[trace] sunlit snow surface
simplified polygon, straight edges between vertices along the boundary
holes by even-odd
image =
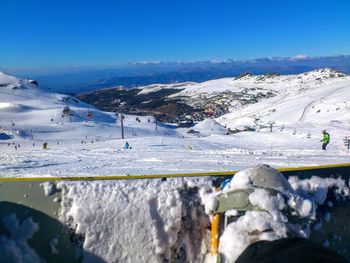
[[[11,104],[7,102],[0,102],[0,110],[2,108],[6,108],[10,106]]]
[[[178,129],[169,125],[156,125],[153,117],[139,117],[141,122],[136,121],[136,116],[126,116],[124,121],[125,131],[125,139],[121,140],[120,118],[112,113],[102,112],[87,104],[65,95],[51,93],[26,80],[21,80],[0,72],[0,170],[1,176],[19,177],[24,176],[42,176],[121,175],[198,172],[237,170],[254,164],[267,163],[275,167],[348,162],[349,152],[343,142],[344,137],[349,136],[350,123],[350,77],[340,77],[330,78],[333,72],[327,69],[296,75],[267,77],[259,76],[247,76],[236,80],[232,78],[216,80],[198,84],[189,83],[180,85],[185,93],[194,96],[216,93],[227,90],[236,91],[249,86],[255,93],[261,89],[269,90],[279,93],[274,97],[246,107],[235,108],[232,112],[215,120],[206,120],[193,127],[200,134],[187,134],[188,129]],[[227,135],[223,125],[233,129],[241,129],[245,126],[256,127],[256,122],[259,127],[259,132],[243,132]],[[320,142],[322,129],[327,129],[331,136],[331,141],[326,152],[322,151]],[[73,116],[63,115],[63,110],[68,105],[73,112]],[[133,149],[122,150],[126,140]],[[269,132],[269,121],[274,121],[273,132]],[[48,150],[42,151],[43,142],[48,142]],[[153,86],[145,88],[145,92],[152,92]],[[90,112],[93,117],[87,117]]]
[[[133,149],[123,150],[125,140],[111,140],[91,143],[94,138],[82,139],[87,144],[77,141],[59,141],[59,145],[54,141],[48,141],[50,150],[42,151],[42,141],[36,141],[34,147],[31,141],[17,141],[21,145],[20,149],[15,150],[13,145],[8,146],[6,142],[0,145],[1,176],[9,176],[13,177],[50,175],[54,176],[119,175],[174,173],[238,170],[254,164],[267,163],[276,167],[284,167],[302,165],[312,165],[332,163],[343,163],[349,161],[349,154],[341,143],[330,145],[325,153],[320,148],[319,138],[308,139],[304,138],[297,138],[286,132],[266,133],[255,133],[247,132],[229,136],[214,136],[203,138],[149,137],[145,138],[129,138],[127,140]]]

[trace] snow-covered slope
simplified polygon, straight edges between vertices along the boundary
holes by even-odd
[[[159,84],[138,88],[142,90],[138,94],[147,94],[165,89],[179,89],[179,91],[168,96],[169,99],[178,99],[182,101],[200,112],[212,111],[215,117],[234,111],[239,110],[246,105],[255,103],[275,96],[279,97],[268,102],[270,105],[280,101],[282,96],[292,98],[287,94],[292,94],[297,101],[306,94],[303,92],[310,92],[309,96],[313,99],[323,99],[328,93],[334,91],[326,89],[322,90],[322,87],[339,84],[338,88],[344,86],[344,81],[350,79],[343,74],[330,68],[326,68],[300,74],[290,75],[266,74],[268,75],[254,75],[247,73],[235,78],[225,78],[208,81],[201,83],[183,83],[163,85]],[[292,100],[289,106],[294,107],[299,107]],[[342,96],[340,89],[336,94],[331,94]],[[311,103],[307,98],[303,98],[307,103]],[[280,115],[284,116],[283,111]],[[339,106],[344,107],[344,105]]]
[[[90,105],[83,102],[73,97],[61,94],[56,94],[40,88],[36,82],[31,80],[22,80],[4,73],[0,71],[0,139],[21,138],[28,138],[38,140],[72,140],[103,137],[107,138],[118,137],[120,133],[120,128],[118,118],[112,113],[103,112]],[[126,116],[125,123],[126,133],[132,133],[146,135],[151,134],[154,130],[154,119],[151,117],[139,117],[140,122],[136,122],[134,117]],[[158,133],[167,132],[168,128],[160,127]],[[64,115],[64,109],[68,107],[70,111]]]
[[[141,88],[142,90],[137,94],[141,95],[159,91],[163,89],[181,89],[197,84],[193,82],[182,82],[184,83],[174,84],[154,84],[145,86]]]
[[[275,122],[275,124],[293,124],[302,123],[325,124],[345,122],[350,121],[350,76],[341,76],[333,78],[337,73],[328,69],[324,69],[298,75],[290,76],[279,76],[279,82],[274,84],[279,86],[279,94],[276,96],[231,112],[218,118],[219,122],[231,129],[244,126],[245,125],[254,126],[258,123],[262,124],[266,124],[270,122]]]
[[[247,97],[254,94],[272,92],[281,93],[290,90],[295,90],[313,88],[341,81],[345,75],[332,69],[326,68],[300,74],[288,75],[269,74],[265,75],[260,75],[244,74],[238,77],[217,79],[208,81],[201,83],[185,83],[161,85],[160,84],[141,87],[142,91],[139,94],[154,92],[163,89],[177,88],[183,90],[178,93],[171,95],[171,97],[192,96],[190,97],[203,96],[209,97],[217,93],[230,92],[245,92]]]
[[[153,115],[156,114],[161,121],[173,123],[180,123],[189,119],[196,122],[203,121],[206,117],[211,116],[216,118],[235,110],[239,110],[246,105],[256,103],[280,94],[284,94],[291,91],[295,92],[299,92],[303,90],[312,89],[340,82],[344,78],[343,74],[331,69],[321,69],[301,74],[293,75],[280,75],[276,74],[258,75],[254,75],[247,73],[235,78],[227,78],[217,79],[200,83],[189,82],[168,84],[155,84],[126,90],[118,88],[111,88],[83,94],[79,94],[78,98],[101,109],[108,111],[119,111]]]
[[[208,135],[217,134],[224,135],[227,133],[227,129],[221,125],[213,119],[210,119],[208,118],[197,124],[193,127],[194,130],[199,132],[203,135]]]

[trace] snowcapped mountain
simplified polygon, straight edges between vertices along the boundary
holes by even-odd
[[[90,93],[82,94],[78,96],[82,100],[94,105],[99,108],[109,111],[117,109],[132,113],[146,113],[155,115],[163,121],[179,123],[188,120],[197,121],[201,121],[208,117],[219,117],[227,113],[234,112],[241,109],[249,104],[254,104],[260,101],[283,94],[289,93],[299,93],[303,90],[311,90],[321,87],[340,82],[346,79],[345,75],[335,70],[327,68],[294,75],[280,75],[276,74],[258,75],[254,75],[247,73],[234,78],[226,78],[213,80],[200,83],[191,82],[171,84],[154,84],[129,90],[119,89],[106,89]]]
[[[54,94],[40,88],[36,82],[31,80],[22,80],[6,74],[0,71],[0,116],[2,129],[12,136],[31,137],[35,134],[41,133],[44,140],[49,134],[58,133],[65,131],[71,136],[76,132],[81,133],[76,130],[77,126],[76,123],[83,122],[89,120],[88,116],[95,116],[99,122],[109,124],[115,122],[112,116],[102,112],[87,104],[72,97],[59,94]],[[70,112],[62,112],[66,107]]]
[[[163,85],[161,84],[155,84],[138,88],[142,90],[137,94],[143,94],[158,91],[161,89],[181,89],[181,92],[171,95],[171,97],[192,96],[204,96],[209,97],[214,94],[226,92],[240,92],[245,91],[253,93],[251,94],[256,94],[260,91],[271,91],[279,92],[283,89],[289,89],[290,87],[301,86],[308,88],[327,84],[331,82],[339,81],[338,78],[345,77],[344,74],[332,69],[326,68],[324,69],[316,70],[300,74],[292,75],[281,75],[277,74],[255,75],[248,73],[243,74],[237,77],[231,78],[226,78],[213,80],[200,83],[183,83]]]
[[[350,120],[350,105],[349,101],[350,97],[350,77],[339,73],[330,69],[321,69],[298,75],[280,76],[271,78],[259,77],[254,77],[253,83],[267,87],[276,92],[276,96],[245,107],[244,108],[235,110],[218,118],[219,122],[231,129],[244,126],[256,126],[257,122],[264,124],[273,122],[277,124],[316,123],[329,124],[330,122],[337,123]]]
[[[4,73],[0,71],[0,139],[23,138],[39,140],[72,140],[89,138],[108,137],[115,137],[120,134],[116,116],[112,113],[103,112],[90,105],[83,102],[73,97],[61,94],[56,94],[40,88],[36,81],[27,79],[22,80]],[[126,131],[139,130],[140,126],[132,117],[133,122],[129,125],[129,118],[127,115],[125,121],[126,127]],[[150,118],[149,126],[149,130],[154,130],[153,118],[143,116],[144,120],[143,124],[147,123],[147,119]],[[147,128],[144,124],[141,133],[148,134]]]
[[[235,78],[227,78],[198,83],[191,82],[172,84],[155,84],[131,90],[112,89],[102,90],[92,94],[78,96],[88,102],[93,102],[100,108],[114,111],[123,109],[123,112],[146,115],[156,114],[166,116],[165,120],[176,122],[189,120],[201,121],[208,117],[217,117],[220,123],[231,129],[244,126],[254,126],[258,122],[265,124],[272,121],[278,124],[289,124],[299,122],[325,123],[345,121],[349,119],[350,77],[331,69],[323,69],[294,75],[280,75],[276,74],[260,75],[244,74]],[[52,93],[39,87],[37,82],[29,79],[22,80],[4,73],[0,71],[0,114],[3,137],[6,137],[3,130],[16,131],[16,125],[20,125],[25,131],[21,132],[22,136],[29,136],[30,130],[38,130],[43,126],[47,134],[65,131],[72,133],[76,128],[77,136],[81,137],[81,127],[85,127],[84,133],[90,134],[88,127],[92,125],[102,125],[101,132],[105,133],[116,120],[114,114],[101,111],[92,106],[73,97],[65,95]],[[103,107],[97,102],[102,102],[110,106]],[[63,113],[65,108],[69,108],[70,112]]]

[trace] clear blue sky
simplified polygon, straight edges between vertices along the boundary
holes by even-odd
[[[0,0],[0,67],[50,67],[70,65],[116,65],[134,61],[152,60],[173,61],[190,61],[212,59],[244,59],[275,56],[293,56],[299,54],[306,54],[312,56],[342,54],[350,54],[350,0],[226,0],[109,0]]]

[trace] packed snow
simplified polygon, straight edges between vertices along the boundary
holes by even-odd
[[[316,210],[318,206],[323,205],[326,201],[327,192],[331,190],[337,199],[350,197],[348,182],[341,179],[313,177],[310,179],[299,179],[295,177],[289,178],[289,182],[284,178],[282,174],[274,170],[267,166],[258,166],[245,169],[236,174],[230,182],[222,191],[223,194],[236,189],[251,189],[255,190],[249,196],[249,201],[256,208],[253,210],[239,213],[236,211],[226,214],[226,216],[234,216],[237,220],[227,225],[220,239],[219,251],[222,255],[224,262],[234,262],[248,245],[261,240],[267,240],[271,241],[292,236],[305,238],[309,238],[310,234],[310,223],[316,222],[317,216]],[[210,215],[214,211],[216,206],[213,202],[220,192],[215,191],[207,193],[201,195],[206,208],[206,212]],[[273,189],[279,191],[274,195],[268,189]],[[291,216],[299,218],[299,221],[291,220]],[[275,186],[270,183],[274,181]],[[267,187],[266,182],[270,182]],[[272,175],[275,179],[271,180]]]
[[[83,249],[86,254],[83,262],[90,262],[89,254],[97,255],[108,262],[163,262],[172,258],[175,254],[183,258],[182,262],[203,262],[207,249],[206,238],[207,230],[210,225],[209,219],[206,215],[194,188],[190,189],[185,180],[179,179],[163,181],[159,180],[120,181],[110,182],[86,182],[82,183],[68,182],[60,182],[58,187],[63,189],[62,198],[62,221],[76,228],[76,232],[85,236]]]

